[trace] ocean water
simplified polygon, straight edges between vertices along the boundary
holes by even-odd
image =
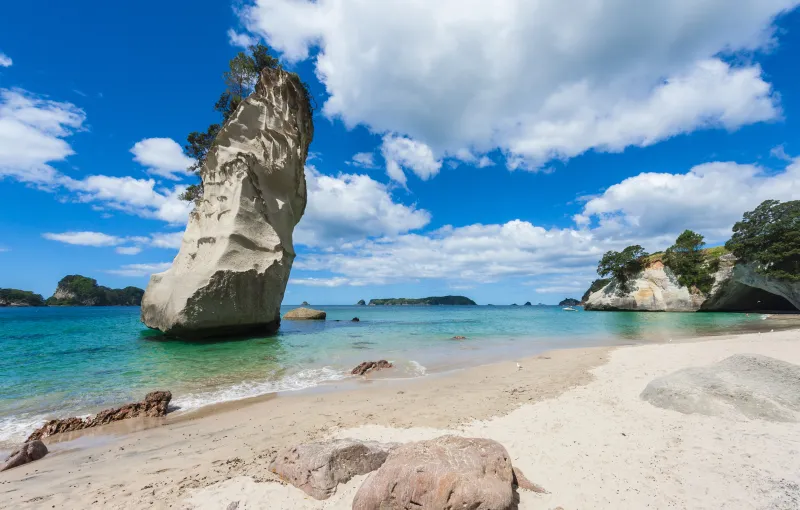
[[[676,338],[765,328],[760,315],[708,313],[563,312],[560,307],[487,306],[459,307],[392,307],[314,306],[329,313],[327,322],[283,322],[278,335],[225,341],[190,342],[167,340],[139,323],[139,307],[0,308],[0,450],[22,439],[47,418],[87,415],[105,408],[140,399],[151,389],[171,389],[175,405],[183,410],[267,393],[297,390],[348,378],[350,369],[364,360],[389,359],[397,368],[380,375],[403,378],[527,356],[549,349],[627,343],[655,342]],[[462,341],[451,340],[456,335],[468,337]],[[349,321],[357,315],[361,322]]]

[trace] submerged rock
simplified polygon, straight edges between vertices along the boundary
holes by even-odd
[[[121,407],[104,410],[89,418],[83,419],[75,417],[64,419],[58,419],[50,420],[28,437],[27,441],[38,440],[56,434],[75,431],[107,424],[130,418],[143,417],[161,417],[166,416],[169,403],[172,397],[171,392],[167,391],[155,391],[147,394],[143,401],[125,405]]]
[[[363,362],[353,369],[351,372],[352,375],[364,375],[374,370],[379,370],[387,368],[392,368],[393,364],[385,360],[380,360],[376,362],[372,361]]]
[[[242,102],[221,130],[202,170],[204,195],[190,216],[180,250],[169,270],[152,276],[143,298],[141,316],[144,324],[173,336],[188,338],[239,334],[251,331],[266,332],[276,330],[280,322],[280,307],[295,254],[292,239],[293,230],[305,211],[307,195],[304,167],[313,133],[312,115],[304,86],[297,76],[280,69],[266,69],[261,75],[253,93]]]
[[[326,312],[312,309],[308,308],[301,307],[290,311],[284,314],[283,318],[287,320],[326,320]]]
[[[48,453],[48,449],[41,440],[30,440],[14,451],[6,458],[4,463],[0,468],[0,472],[41,459]]]
[[[350,439],[340,439],[324,442],[304,444],[281,451],[269,465],[269,470],[279,476],[284,480],[319,500],[327,499],[334,493],[338,484],[345,483],[355,476],[369,473],[379,468],[385,461],[391,449],[397,445],[367,441],[363,442]]]
[[[782,422],[796,422],[800,416],[800,366],[765,356],[750,354],[741,354],[732,356],[709,366],[683,369],[651,381],[641,394],[641,398],[655,406],[688,414],[698,414],[739,418],[761,419]]]
[[[451,436],[444,436],[432,440],[406,444],[393,449],[383,465],[362,484],[355,496],[352,506],[353,510],[403,510],[413,508],[419,510],[459,509],[466,508],[473,510],[503,510],[515,508],[514,476],[509,455],[502,445],[492,440]]]

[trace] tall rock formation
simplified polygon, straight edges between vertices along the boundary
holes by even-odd
[[[293,230],[305,211],[307,195],[304,167],[313,133],[312,113],[304,86],[297,76],[280,69],[267,69],[261,75],[253,94],[245,99],[221,130],[202,170],[204,196],[192,213],[178,254],[169,270],[152,276],[143,298],[141,316],[143,323],[173,336],[188,338],[235,335],[251,331],[267,332],[276,330],[280,322],[280,307],[295,255],[292,239]]]

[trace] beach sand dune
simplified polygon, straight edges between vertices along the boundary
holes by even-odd
[[[550,494],[520,492],[520,509],[648,508],[785,509],[800,507],[800,424],[768,421],[733,413],[722,416],[683,413],[653,406],[639,396],[652,380],[686,368],[708,366],[736,354],[757,354],[800,365],[800,332],[794,330],[654,345],[557,351],[542,356],[492,365],[407,382],[377,381],[357,389],[250,400],[168,419],[165,425],[113,438],[103,437],[98,444],[68,451],[70,443],[48,445],[53,453],[43,460],[0,474],[0,505],[4,508],[198,508],[347,509],[365,476],[353,478],[326,501],[316,501],[297,489],[274,480],[267,469],[271,453],[284,446],[333,437],[405,442],[451,434],[495,439],[504,445],[516,466]]]

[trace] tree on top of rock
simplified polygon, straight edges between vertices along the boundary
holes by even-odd
[[[705,245],[704,236],[690,230],[686,230],[676,238],[676,243],[665,251],[664,262],[676,275],[680,284],[688,288],[695,288],[705,293],[709,292],[713,284],[713,273],[718,267],[718,260],[708,262],[703,249]]]
[[[617,284],[617,289],[619,293],[630,292],[630,281],[639,273],[644,269],[647,252],[639,245],[634,245],[626,248],[621,252],[613,251],[606,252],[598,264],[597,272],[602,277],[610,277],[614,279]]]
[[[221,93],[213,109],[222,115],[222,123],[213,123],[204,131],[196,131],[189,134],[184,149],[185,154],[195,161],[189,169],[199,174],[219,132],[245,98],[252,93],[261,73],[265,69],[275,69],[280,67],[278,59],[270,55],[268,47],[260,43],[249,47],[250,53],[240,52],[229,62],[229,69],[222,75],[227,88]],[[180,198],[189,201],[197,201],[203,197],[203,188],[202,181],[198,184],[190,185]]]
[[[800,281],[800,201],[781,202],[777,200],[766,200],[753,211],[745,213],[742,221],[736,223],[733,228],[734,236],[724,245],[742,262],[754,264],[757,272],[774,278],[792,281]]]

